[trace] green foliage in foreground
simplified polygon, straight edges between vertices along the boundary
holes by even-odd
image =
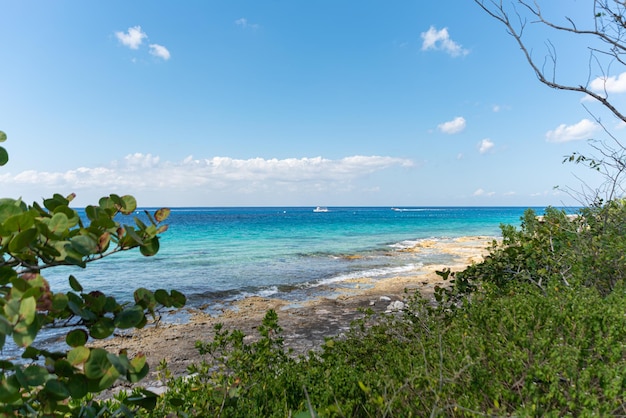
[[[194,368],[195,376],[170,380],[170,390],[158,403],[151,416],[208,416],[241,417],[258,416],[293,417],[446,416],[489,415],[550,416],[595,414],[601,416],[626,413],[626,297],[623,289],[604,298],[594,289],[550,289],[544,294],[525,283],[511,295],[489,296],[459,312],[448,324],[438,318],[424,301],[414,297],[408,311],[399,316],[387,316],[375,324],[362,321],[344,338],[327,341],[322,353],[299,359],[290,358],[275,338],[266,334],[257,342],[245,345],[240,333],[220,334],[210,346],[208,362]],[[276,313],[269,311],[264,325],[277,332]]]
[[[135,226],[121,224],[118,217],[136,212],[136,203],[134,197],[113,195],[100,199],[99,204],[85,208],[86,220],[68,206],[73,197],[55,196],[30,206],[16,199],[0,199],[0,350],[10,338],[21,350],[21,359],[0,359],[0,416],[57,416],[70,415],[93,416],[100,410],[95,403],[72,408],[68,402],[70,398],[76,403],[92,394],[108,388],[119,378],[135,383],[147,375],[149,369],[144,355],[129,358],[126,353],[112,354],[103,349],[85,346],[90,339],[103,339],[111,336],[116,329],[140,328],[146,325],[149,316],[157,316],[157,306],[180,307],[185,304],[185,297],[176,291],[138,289],[135,293],[135,303],[121,303],[99,291],[87,292],[73,275],[68,278],[72,291],[64,293],[53,291],[41,273],[44,269],[65,265],[84,267],[90,262],[137,247],[144,256],[157,254],[159,246],[158,235],[167,229],[162,223],[170,212],[165,208],[148,215],[149,225],[135,217]],[[67,351],[54,352],[37,347],[37,337],[43,327],[63,327],[68,330],[65,340],[69,347]],[[135,403],[144,403],[146,396],[138,398]]]

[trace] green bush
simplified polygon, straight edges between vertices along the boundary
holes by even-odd
[[[0,416],[95,416],[103,411],[97,402],[80,402],[109,387],[119,378],[135,383],[148,374],[146,359],[142,354],[130,359],[126,353],[112,354],[103,349],[85,346],[90,339],[103,339],[111,336],[116,329],[141,328],[147,324],[148,316],[157,317],[157,306],[180,307],[185,304],[185,296],[176,291],[137,289],[134,294],[134,303],[121,303],[99,291],[85,292],[75,276],[69,276],[70,292],[54,292],[42,274],[46,269],[71,265],[85,268],[90,263],[118,252],[138,248],[145,257],[156,254],[159,248],[159,235],[168,228],[162,223],[169,215],[169,209],[160,209],[152,214],[146,212],[148,225],[135,216],[135,226],[121,223],[125,215],[136,213],[136,202],[133,197],[112,195],[102,198],[97,205],[86,206],[84,220],[70,205],[74,195],[66,197],[56,194],[52,198],[29,205],[18,199],[0,198],[0,350],[10,337],[21,350],[21,360],[0,359]],[[67,351],[52,351],[37,346],[37,338],[42,328],[51,326],[66,328]],[[143,393],[141,397],[130,398],[118,410],[129,414],[135,406],[148,406],[156,400],[154,395]],[[0,166],[7,161],[6,151],[0,147]],[[6,139],[6,135],[0,131],[0,143]]]

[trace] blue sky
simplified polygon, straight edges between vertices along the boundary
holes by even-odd
[[[0,169],[1,195],[33,201],[59,193],[76,193],[79,207],[110,193],[133,194],[143,206],[380,205],[385,206],[464,205],[568,205],[576,202],[553,186],[579,187],[579,177],[593,186],[598,179],[580,167],[560,164],[564,156],[574,151],[588,152],[587,138],[601,139],[603,132],[585,109],[583,103],[611,128],[618,124],[580,94],[554,91],[538,82],[513,39],[472,1],[291,1],[279,0],[257,1],[16,1],[0,0],[0,129],[8,134],[9,164]],[[586,46],[580,38],[568,38],[544,32],[534,25],[527,32],[534,56],[544,57],[546,36],[559,48],[558,76],[581,84],[603,75],[590,68]],[[545,11],[552,16],[589,17],[590,1],[551,1]],[[619,101],[624,80],[616,78],[612,99]]]

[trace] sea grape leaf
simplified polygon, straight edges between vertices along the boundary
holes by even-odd
[[[67,386],[68,389],[72,398],[78,399],[82,398],[87,395],[88,391],[88,383],[87,379],[84,375],[80,374],[74,374],[68,379]]]
[[[98,246],[97,241],[90,236],[86,235],[79,235],[72,238],[70,242],[73,249],[75,249],[80,255],[85,256],[93,254],[97,252]]]
[[[111,364],[107,357],[108,352],[105,350],[100,348],[92,349],[88,359],[85,363],[84,370],[86,377],[90,379],[98,379],[102,377],[105,373],[111,366]]]
[[[135,211],[137,207],[137,203],[135,198],[134,197],[129,195],[126,195],[121,197],[121,213],[126,215],[130,214]]]
[[[88,340],[88,333],[83,329],[75,329],[71,331],[66,335],[66,343],[71,347],[75,347],[84,346]]]
[[[140,252],[145,256],[152,256],[158,253],[160,245],[159,244],[159,239],[155,237],[145,242],[140,248]]]
[[[23,378],[25,379],[28,386],[38,386],[44,384],[47,379],[49,375],[48,370],[44,367],[37,365],[31,365],[22,371]]]
[[[114,321],[110,318],[105,317],[101,318],[95,323],[90,327],[90,335],[94,338],[99,339],[103,339],[108,337],[113,334],[115,328]]]
[[[34,240],[38,236],[38,231],[34,228],[29,228],[31,229],[24,230],[15,235],[9,244],[8,248],[10,252],[15,253],[20,251],[29,246]]]
[[[178,309],[184,307],[186,303],[186,296],[182,293],[176,290],[172,290],[171,293],[171,298],[172,304],[171,306]]]
[[[158,224],[159,223],[162,222],[168,218],[171,212],[172,211],[168,208],[161,208],[156,211],[154,215],[154,218]]]
[[[77,365],[81,364],[85,362],[89,359],[90,355],[90,349],[86,347],[82,346],[77,346],[69,351],[67,356],[67,360],[73,365]]]
[[[62,400],[67,398],[70,396],[70,392],[67,387],[63,383],[56,379],[50,379],[45,383],[44,390],[52,398],[56,400]]]
[[[78,281],[73,275],[70,275],[69,278],[69,282],[70,286],[74,291],[79,292],[83,291],[83,288]]]
[[[114,323],[116,327],[122,329],[126,329],[134,327],[140,323],[144,317],[144,313],[142,308],[140,305],[136,305],[131,308],[126,309],[119,313],[115,318]]]
[[[1,147],[0,148],[0,166],[3,166],[7,164],[9,159],[9,157],[8,153],[5,148]]]

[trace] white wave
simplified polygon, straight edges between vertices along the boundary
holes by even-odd
[[[357,271],[338,275],[309,284],[309,287],[316,287],[344,281],[352,279],[369,278],[378,278],[411,272],[419,269],[423,267],[423,263],[412,263],[406,265],[393,267],[379,268],[361,271]]]
[[[271,287],[261,289],[255,292],[242,292],[237,295],[237,299],[240,299],[257,296],[258,297],[268,297],[276,294],[280,292],[277,286],[269,286]]]
[[[442,237],[435,238],[434,236],[430,238],[426,238],[413,240],[405,240],[388,246],[394,249],[402,250],[415,247],[421,243],[429,241],[442,242],[449,240],[448,238]]]

